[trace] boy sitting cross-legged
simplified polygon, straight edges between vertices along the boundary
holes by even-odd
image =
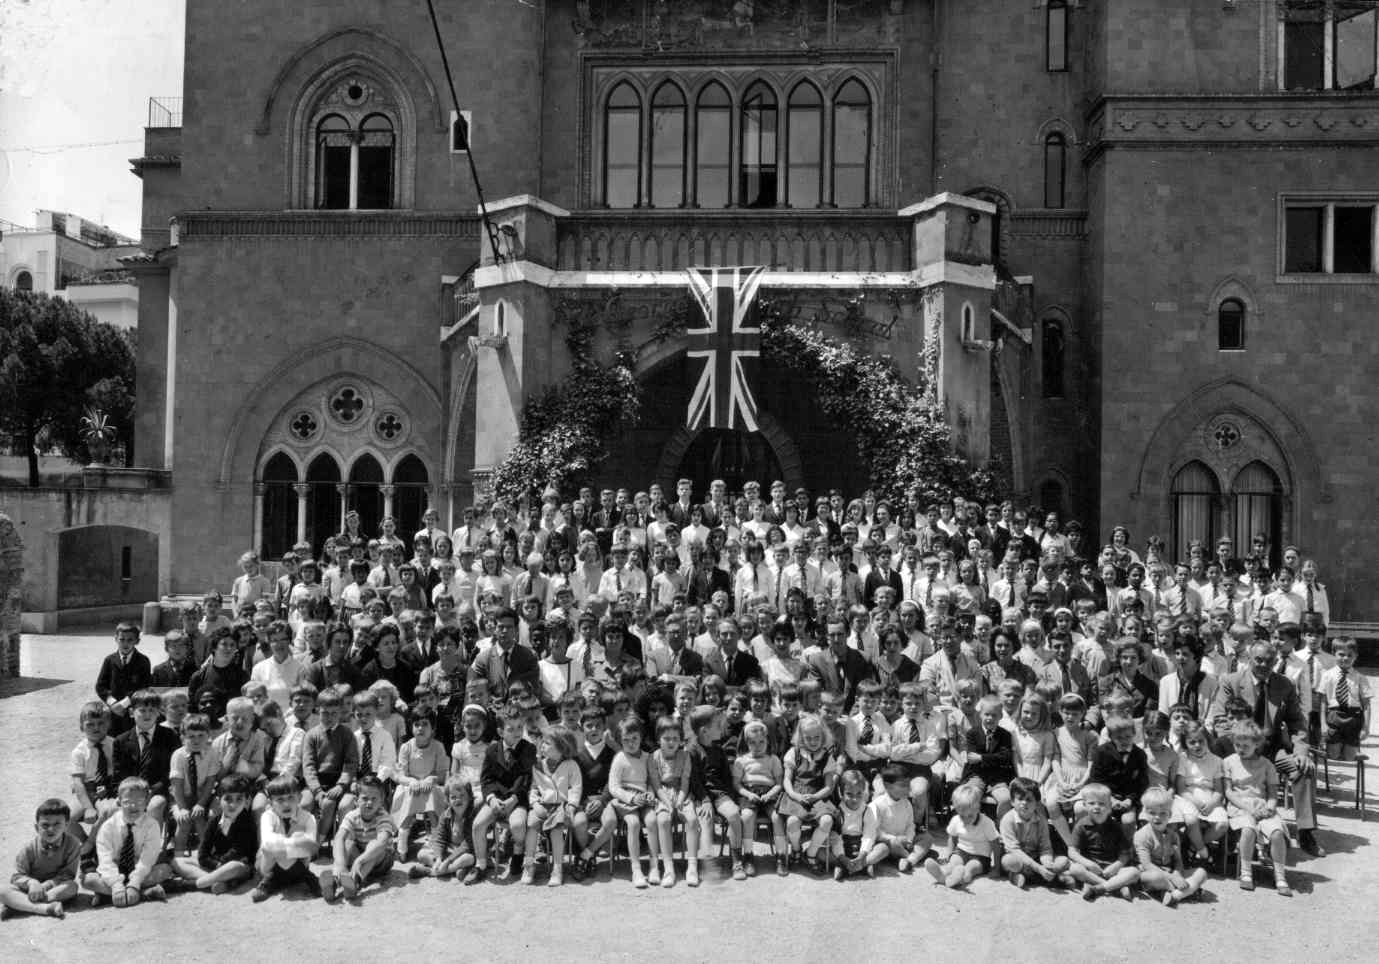
[[[108,900],[120,908],[134,906],[143,899],[163,900],[167,897],[161,884],[171,875],[170,865],[160,861],[162,829],[146,812],[149,795],[148,785],[142,778],[130,777],[122,781],[118,789],[119,811],[103,824],[97,836],[96,846],[98,861],[97,870],[85,876],[84,885],[93,892],[92,907]]]
[[[384,878],[391,869],[394,858],[393,842],[396,835],[396,828],[384,805],[384,787],[376,776],[363,776],[356,784],[356,806],[340,820],[333,847],[333,869],[322,876],[321,883],[324,900],[334,901],[341,893],[352,901],[369,881]]]
[[[261,902],[279,890],[294,883],[302,883],[313,896],[321,896],[320,883],[309,867],[319,848],[316,819],[301,804],[300,784],[292,775],[273,777],[264,789],[270,805],[260,818],[259,846],[256,867],[261,880],[251,895],[254,902]]]
[[[197,889],[222,894],[251,876],[253,858],[257,849],[257,837],[252,814],[249,808],[253,784],[244,774],[232,774],[219,779],[219,817],[208,824],[195,857],[173,857],[173,867],[179,878],[195,885]]]
[[[82,844],[68,833],[71,815],[70,806],[58,799],[47,799],[38,807],[35,817],[36,838],[20,851],[15,860],[15,872],[8,882],[0,882],[0,904],[11,911],[62,918],[65,914],[63,904],[76,896],[78,888],[76,880]]]

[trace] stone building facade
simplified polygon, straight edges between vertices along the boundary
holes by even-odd
[[[836,430],[764,371],[761,432],[710,439],[684,428],[685,343],[653,338],[693,266],[764,265],[764,290],[917,378],[927,362],[968,454],[996,458],[1018,497],[1072,513],[1098,534],[1123,521],[1137,543],[1157,532],[1178,552],[1193,538],[1267,536],[1320,556],[1337,614],[1363,617],[1379,555],[1359,538],[1368,498],[1372,352],[1351,320],[1374,312],[1379,113],[1375,89],[1375,11],[1370,4],[1145,0],[551,0],[538,4],[485,0],[437,4],[460,110],[456,114],[425,8],[354,0],[298,5],[188,3],[183,126],[147,132],[144,251],[129,262],[141,276],[138,462],[173,471],[171,590],[193,591],[230,575],[206,541],[265,549],[335,529],[345,508],[413,523],[430,503],[451,523],[511,442],[523,401],[565,374],[561,323],[618,297],[628,319],[611,338],[634,353],[650,399],[648,418],[618,445],[605,475],[634,484],[726,469],[774,474],[811,487],[854,486]],[[477,216],[469,148],[495,222],[498,261]]]

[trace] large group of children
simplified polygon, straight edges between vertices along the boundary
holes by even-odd
[[[254,902],[296,885],[329,901],[353,897],[405,864],[407,878],[455,878],[470,886],[493,876],[556,886],[613,872],[623,851],[634,887],[696,886],[715,840],[734,881],[766,871],[866,878],[886,862],[958,889],[984,877],[1079,890],[1085,899],[1150,893],[1170,906],[1193,897],[1233,849],[1241,888],[1254,889],[1256,862],[1271,868],[1276,892],[1287,895],[1290,836],[1279,810],[1279,781],[1293,784],[1299,845],[1321,856],[1308,790],[1315,753],[1353,758],[1368,728],[1369,682],[1355,670],[1356,641],[1325,634],[1326,600],[1313,563],[1288,546],[1274,571],[1262,536],[1243,560],[1193,543],[1171,568],[1153,538],[1142,562],[1119,527],[1095,561],[1081,557],[1081,528],[1061,534],[1056,514],[950,502],[895,512],[883,501],[749,490],[733,502],[718,481],[699,505],[682,479],[673,505],[650,493],[605,492],[511,516],[501,504],[470,511],[451,535],[428,510],[425,528],[404,545],[389,518],[378,538],[365,539],[352,512],[319,561],[305,544],[287,554],[276,582],[245,552],[228,600],[212,591],[163,640],[167,658],[155,667],[139,649],[139,627],[123,622],[79,718],[81,737],[70,757],[70,799],[45,799],[1,899],[7,911],[59,916],[83,887],[93,903],[126,907],[188,888],[218,893],[250,887]]]

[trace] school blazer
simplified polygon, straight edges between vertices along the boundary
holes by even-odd
[[[1297,692],[1291,680],[1274,671],[1262,684],[1255,678],[1252,670],[1248,668],[1226,676],[1220,683],[1213,705],[1211,717],[1219,733],[1222,723],[1227,719],[1225,707],[1228,701],[1237,697],[1254,708],[1260,684],[1266,688],[1266,722],[1264,726],[1267,755],[1271,756],[1280,749],[1292,751],[1295,744],[1307,745],[1307,719],[1301,708]]]
[[[733,655],[731,668],[725,661],[721,648],[716,648],[713,652],[704,656],[702,670],[704,675],[717,675],[724,680],[727,686],[743,686],[750,680],[763,678],[759,661],[750,653],[739,650]]]
[[[876,678],[875,669],[862,653],[849,647],[843,660],[842,673],[830,648],[824,648],[810,654],[805,661],[810,676],[818,681],[823,688],[831,692],[841,694],[844,700],[844,713],[851,713],[857,685],[862,681]]]
[[[140,752],[136,730],[132,728],[116,737],[113,742],[113,758],[115,779],[117,783],[127,777],[136,776],[143,778],[150,786],[150,795],[166,795],[168,791],[170,764],[172,755],[181,745],[179,739],[169,728],[159,725],[154,728],[150,744],[150,754],[144,766],[140,767]]]

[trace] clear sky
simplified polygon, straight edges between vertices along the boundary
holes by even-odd
[[[65,211],[109,226],[133,238],[139,237],[141,181],[130,172],[128,160],[140,155],[149,97],[182,95],[184,0],[0,0],[0,218],[31,227],[37,208]]]

